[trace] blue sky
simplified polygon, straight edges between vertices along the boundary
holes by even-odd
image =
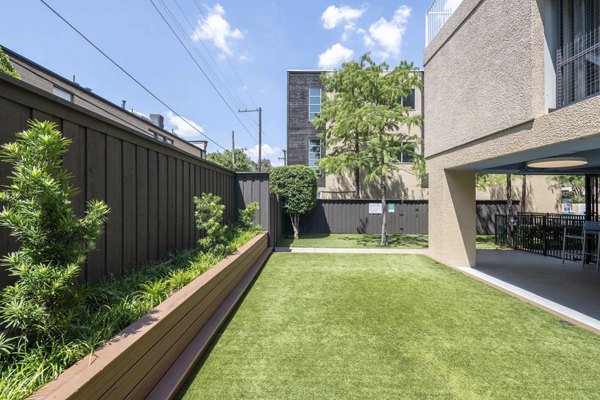
[[[430,1],[352,1],[336,2],[309,0],[291,1],[234,1],[204,2],[200,0],[152,0],[177,30],[181,27],[185,32],[184,42],[227,101],[226,105],[168,28],[149,0],[46,0],[49,4],[180,114],[200,127],[209,137],[229,149],[231,130],[236,131],[236,146],[247,148],[250,155],[255,156],[257,148],[257,114],[251,113],[234,115],[229,109],[263,107],[263,154],[276,164],[286,143],[286,70],[291,69],[331,69],[348,59],[356,59],[369,50],[377,60],[386,60],[393,66],[403,58],[421,66],[425,32],[424,17]],[[68,78],[75,75],[78,82],[117,104],[126,99],[127,107],[146,114],[160,112],[166,116],[167,125],[186,139],[203,139],[133,82],[54,15],[38,0],[19,0],[2,4],[1,44]],[[213,143],[209,143],[209,151],[220,150]]]

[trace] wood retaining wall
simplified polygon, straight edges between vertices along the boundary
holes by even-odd
[[[211,340],[250,285],[271,251],[268,245],[268,234],[264,232],[254,238],[232,255],[227,257],[205,273],[152,310],[142,318],[125,329],[99,349],[67,370],[54,381],[49,383],[33,395],[30,399],[130,399],[151,398],[162,399],[174,397],[194,365],[206,350]]]

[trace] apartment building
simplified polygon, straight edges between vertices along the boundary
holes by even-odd
[[[57,97],[87,109],[113,121],[133,129],[138,132],[165,144],[173,146],[201,158],[206,158],[207,141],[188,142],[180,137],[174,132],[170,132],[164,129],[164,117],[160,114],[153,114],[147,115],[127,108],[124,100],[120,106],[96,94],[89,88],[84,87],[77,83],[74,78],[69,80],[15,52],[2,46],[3,51],[7,54],[13,66],[20,76],[21,80],[47,92],[53,93]]]
[[[287,70],[287,137],[288,163],[307,165],[317,169],[317,163],[327,150],[321,144],[319,134],[310,122],[321,109],[321,98],[324,90],[321,80],[321,74],[328,72],[320,70]],[[523,186],[521,176],[514,177],[512,197],[516,200],[525,200],[525,208],[531,211],[546,212],[559,212],[561,191],[559,186],[545,177],[528,177],[525,186],[525,196],[522,196]],[[388,198],[393,199],[424,200],[429,198],[429,189],[419,179],[412,169],[413,160],[410,153],[400,153],[398,157],[398,167],[389,183]],[[323,199],[347,199],[356,197],[355,185],[353,173],[322,175],[319,180],[319,196]],[[499,184],[477,190],[477,200],[506,200],[506,189]],[[415,89],[411,95],[401,101],[413,109],[412,113],[423,114],[423,102],[425,90]],[[380,199],[379,187],[375,184],[364,185],[361,178],[361,199]],[[430,139],[422,129],[418,133],[428,147]]]
[[[311,123],[321,108],[321,100],[324,89],[320,75],[329,71],[319,70],[287,70],[287,78],[288,99],[287,104],[287,138],[288,164],[300,164],[307,165],[318,170],[317,163],[325,155],[327,150],[322,144],[317,131]],[[410,151],[398,155],[398,168],[389,184],[388,197],[394,199],[427,199],[427,189],[421,183],[412,169],[412,155]],[[326,175],[319,172],[320,176],[318,186],[319,197],[323,199],[347,199],[356,197],[356,191],[353,173],[346,174]],[[416,88],[411,95],[402,101],[416,113],[420,114],[422,110],[422,91]],[[361,176],[361,198],[368,199],[376,199],[380,197],[378,185],[363,185]],[[420,128],[414,128],[412,133],[422,137],[423,132]]]
[[[430,187],[430,248],[433,255],[451,265],[474,266],[476,262],[475,241],[476,173],[507,173],[545,176],[575,174],[586,175],[586,219],[597,219],[598,189],[592,183],[600,172],[600,15],[600,4],[591,0],[464,0],[456,7],[456,1],[435,0],[428,14],[428,43],[424,53],[424,67],[428,94],[424,103],[427,144],[425,148]]]

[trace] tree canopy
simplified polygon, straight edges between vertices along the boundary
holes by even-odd
[[[253,162],[244,151],[245,150],[236,148],[235,151],[235,169],[233,165],[232,154],[230,150],[226,150],[222,152],[215,152],[207,154],[207,160],[215,163],[229,169],[233,170],[237,172],[248,172],[257,170],[256,163]]]
[[[378,182],[381,191],[383,213],[381,245],[387,245],[386,214],[386,194],[387,182],[394,170],[398,169],[398,155],[410,153],[415,165],[414,171],[418,174],[424,174],[424,162],[416,144],[420,144],[420,136],[411,132],[411,128],[422,126],[422,116],[411,112],[411,108],[404,104],[403,100],[409,97],[414,89],[422,86],[420,75],[412,63],[401,61],[399,65],[390,70],[388,63],[376,64],[367,53],[360,60],[344,63],[341,69],[321,75],[327,94],[322,97],[322,110],[312,122],[315,127],[322,131],[321,135],[328,153],[319,163],[319,167],[330,173],[335,173],[363,171],[365,175],[365,183]]]

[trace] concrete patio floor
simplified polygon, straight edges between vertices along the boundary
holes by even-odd
[[[477,250],[477,266],[473,269],[475,274],[482,273],[519,288],[596,320],[600,320],[600,273],[596,272],[595,265],[586,265],[585,269],[581,268],[581,263],[565,261],[564,265],[559,259],[521,251],[483,250]]]

